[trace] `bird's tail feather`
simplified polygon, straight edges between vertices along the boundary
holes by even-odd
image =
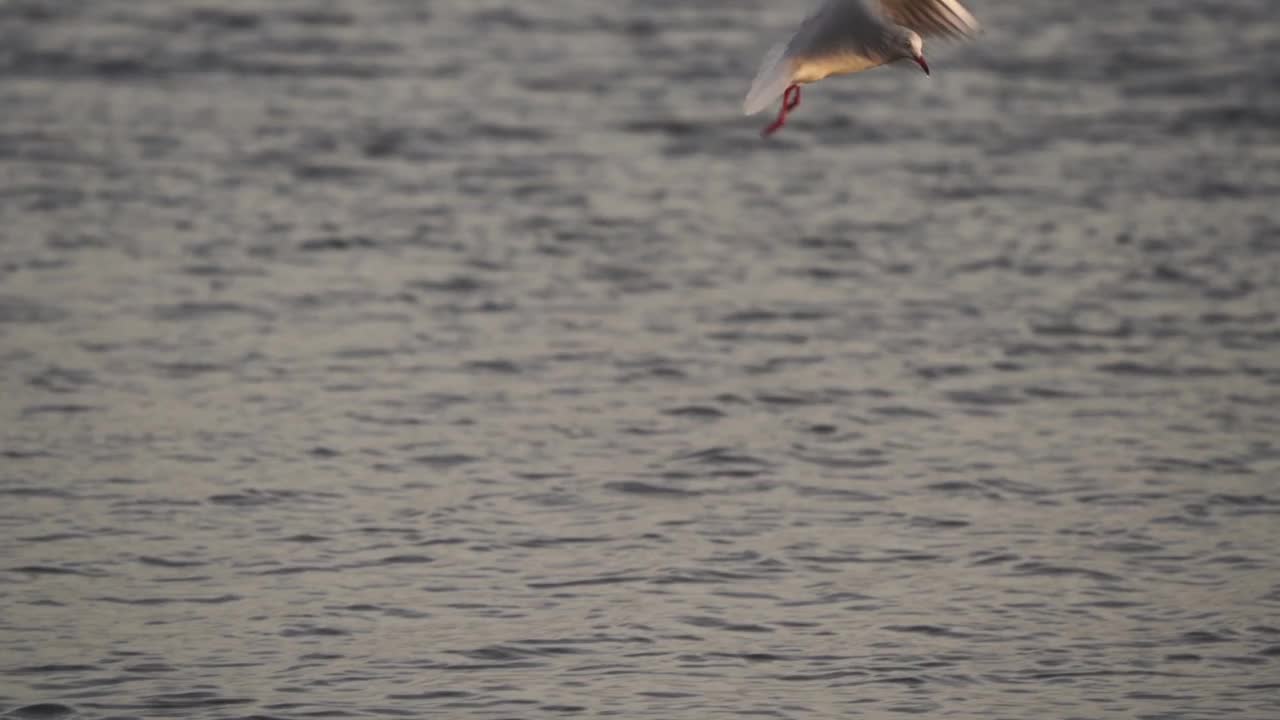
[[[753,115],[765,109],[785,91],[792,81],[792,64],[786,56],[787,43],[783,42],[776,45],[766,54],[744,102],[743,109],[745,115]]]

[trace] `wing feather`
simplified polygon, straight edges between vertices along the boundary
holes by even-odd
[[[773,46],[763,59],[757,74],[744,101],[743,109],[744,115],[753,115],[765,109],[784,92],[791,82],[792,68],[787,55],[788,44],[784,42]]]
[[[880,0],[880,4],[885,16],[895,23],[908,28],[925,37],[936,36],[960,39],[971,37],[979,31],[980,25],[974,16],[957,0]]]

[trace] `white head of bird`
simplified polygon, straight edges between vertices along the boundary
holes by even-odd
[[[893,41],[893,49],[896,55],[895,59],[909,59],[916,63],[926,75],[930,75],[930,69],[923,55],[923,41],[920,35],[914,31],[903,27],[899,27],[900,32],[895,34]]]

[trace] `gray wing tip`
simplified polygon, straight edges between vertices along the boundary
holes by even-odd
[[[761,112],[783,93],[791,81],[792,68],[786,57],[787,43],[779,43],[769,50],[762,61],[760,68],[743,102],[743,114],[748,116]]]

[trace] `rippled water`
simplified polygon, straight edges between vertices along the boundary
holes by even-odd
[[[814,86],[786,130],[766,143],[738,106],[762,51],[806,10],[799,2],[612,2],[9,0],[0,9],[0,712],[17,717],[618,717],[1280,718],[1280,171],[1280,31],[1271,2],[971,0],[988,32],[970,46],[930,45],[933,78],[889,68]]]

